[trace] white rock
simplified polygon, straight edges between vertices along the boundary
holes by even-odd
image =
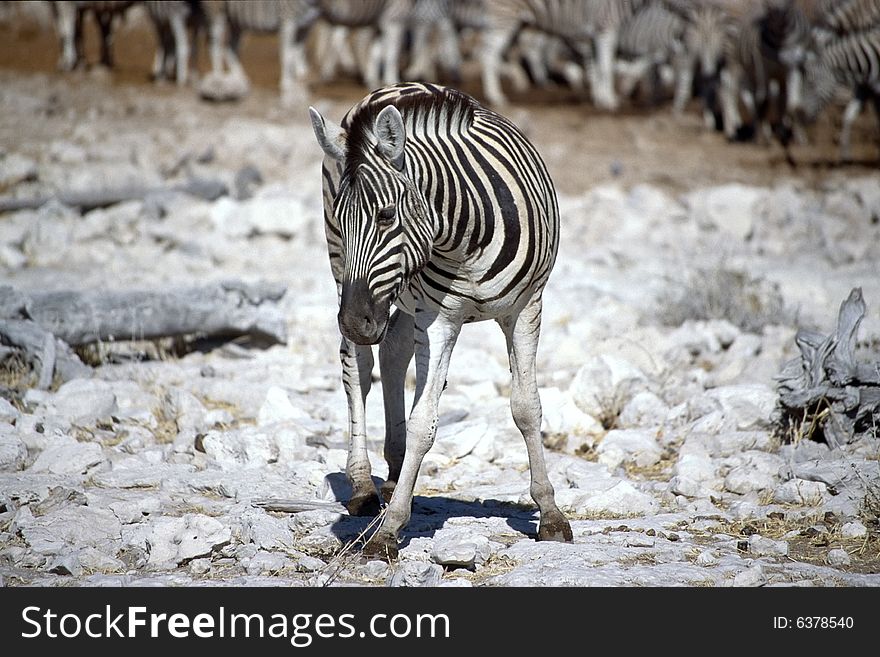
[[[741,240],[746,240],[753,232],[753,222],[756,215],[754,205],[766,194],[766,190],[735,183],[725,185],[698,190],[688,195],[687,200],[697,224],[704,228],[719,229]]]
[[[83,443],[72,441],[56,445],[51,445],[40,454],[29,470],[33,472],[47,472],[53,474],[83,474],[92,468],[102,463],[104,459],[101,447],[94,443]]]
[[[778,503],[814,506],[820,505],[826,502],[830,496],[828,492],[827,485],[821,482],[795,478],[787,481],[776,487],[773,494],[774,501]]]
[[[624,541],[625,547],[644,547],[649,548],[654,547],[656,538],[639,533],[637,533],[631,536],[627,536]]]
[[[655,513],[659,507],[658,501],[648,494],[641,492],[625,481],[621,481],[609,489],[587,498],[583,507],[585,513],[598,515],[607,514],[617,516],[637,516]]]
[[[642,391],[635,394],[623,408],[618,419],[619,425],[624,428],[650,427],[662,424],[670,410],[668,405],[654,394],[648,391]]]
[[[725,478],[724,483],[725,489],[733,493],[744,494],[754,491],[759,491],[773,489],[777,483],[777,478],[766,473],[757,472],[751,466],[741,466],[731,470]]]
[[[123,527],[123,541],[149,551],[149,564],[158,567],[167,567],[193,558],[209,556],[212,551],[228,543],[231,539],[231,529],[215,519],[201,514],[187,514],[181,517],[161,517],[152,519],[148,522]]]
[[[443,567],[437,564],[417,561],[406,561],[399,564],[395,569],[391,577],[388,585],[392,587],[433,587],[439,585],[442,579],[443,573]]]
[[[283,424],[266,427],[245,427],[229,431],[210,430],[202,440],[205,452],[214,459],[223,469],[233,469],[237,467],[259,467],[279,461],[289,463],[310,459],[306,457],[312,453],[305,443],[306,437],[300,429]]]
[[[293,548],[293,536],[285,520],[273,517],[260,509],[248,509],[240,518],[242,526],[242,540],[251,542],[259,548],[265,550],[275,550]]]
[[[112,383],[95,379],[74,379],[62,385],[51,399],[51,407],[55,413],[72,423],[79,424],[84,424],[113,415],[117,410],[117,405]]]
[[[484,536],[463,528],[440,529],[435,533],[431,557],[434,562],[444,566],[461,567],[472,569],[486,561],[490,554],[489,539]]]
[[[845,566],[851,564],[851,558],[849,554],[846,550],[839,548],[830,549],[826,558],[828,564],[832,566]]]
[[[749,552],[756,556],[787,556],[789,549],[787,541],[777,541],[769,538],[763,537],[758,534],[752,534],[749,538]]]
[[[309,414],[305,410],[295,407],[291,402],[288,394],[284,389],[277,386],[273,386],[268,389],[264,403],[260,407],[257,420],[259,426],[261,426],[294,420],[306,420],[311,419]]]
[[[858,521],[853,521],[844,524],[840,529],[840,536],[847,538],[864,538],[867,534],[867,529],[865,525]]]
[[[0,422],[11,424],[16,421],[21,417],[21,413],[8,401],[4,398],[0,396]]]
[[[83,568],[79,560],[77,553],[73,552],[59,555],[54,558],[49,564],[47,570],[50,572],[61,575],[79,576],[83,573]]]
[[[698,482],[709,482],[717,479],[717,467],[714,461],[708,455],[705,451],[699,452],[693,450],[688,453],[681,453],[674,467],[674,472],[679,476]]]
[[[636,429],[610,430],[597,446],[598,461],[610,469],[613,469],[624,463],[632,463],[640,467],[648,467],[659,462],[661,458],[661,450],[658,444],[653,430]]]
[[[121,525],[117,518],[108,510],[96,509],[86,506],[76,506],[68,505],[36,518],[25,519],[16,517],[16,523],[20,523],[19,531],[32,550],[40,554],[59,554],[70,549],[90,546],[104,551],[115,552],[113,546],[118,544],[121,534]]]
[[[697,556],[696,563],[701,566],[708,567],[714,566],[718,564],[718,557],[715,551],[711,549],[705,549]]]
[[[23,467],[28,455],[27,449],[25,444],[19,437],[15,428],[10,425],[0,425],[0,471],[15,471],[19,470]]]
[[[180,433],[188,432],[193,433],[200,431],[204,428],[204,420],[207,410],[204,405],[197,397],[187,390],[179,387],[173,387],[166,392],[165,401],[168,407],[168,415],[174,419]]]
[[[593,358],[586,364],[580,368],[568,388],[572,398],[579,409],[597,419],[610,414],[618,414],[636,391],[637,386],[646,379],[644,373],[626,360],[610,355],[601,355]]]
[[[496,429],[483,420],[473,420],[451,424],[438,428],[433,449],[439,453],[454,459],[460,459],[474,452],[481,443],[486,447],[493,445],[497,434]]]
[[[543,413],[542,430],[551,435],[569,434],[566,451],[573,454],[583,442],[583,438],[593,439],[603,434],[605,430],[596,419],[582,411],[574,401],[570,392],[553,387],[539,389]]]
[[[733,428],[742,431],[768,428],[770,424],[770,417],[774,410],[777,400],[777,396],[769,386],[761,384],[741,384],[715,388],[707,392],[709,396],[715,398],[720,404],[728,424]]]
[[[733,582],[733,587],[751,587],[762,586],[767,582],[763,572],[763,567],[759,562],[747,569],[741,572],[736,575]]]
[[[274,552],[259,551],[258,553],[249,559],[245,565],[248,574],[253,575],[257,575],[269,573],[275,573],[281,570],[290,563],[284,555]]]

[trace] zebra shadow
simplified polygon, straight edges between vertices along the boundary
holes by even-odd
[[[400,531],[400,547],[404,548],[415,538],[430,538],[452,518],[503,518],[508,527],[525,538],[537,539],[538,521],[538,508],[529,508],[524,505],[490,499],[475,501],[467,501],[444,496],[423,496],[415,495],[413,499],[411,521]],[[330,531],[344,544],[357,539],[363,534],[364,539],[379,527],[368,528],[375,518],[343,515],[331,525]]]

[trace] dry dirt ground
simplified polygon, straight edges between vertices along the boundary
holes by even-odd
[[[338,372],[334,290],[326,264],[320,214],[319,152],[305,116],[309,103],[336,119],[366,92],[353,81],[313,86],[287,107],[279,102],[274,37],[246,36],[242,59],[254,82],[250,96],[234,104],[200,102],[192,89],[149,83],[152,35],[132,20],[116,36],[117,69],[55,73],[56,39],[36,22],[0,25],[0,194],[22,198],[64,190],[169,185],[195,175],[220,178],[233,190],[235,173],[250,164],[264,179],[253,198],[194,199],[178,193],[81,213],[58,204],[0,215],[0,282],[24,291],[183,286],[235,277],[283,282],[289,289],[279,307],[288,328],[288,343],[265,349],[243,343],[173,355],[168,349],[101,345],[89,354],[95,375],[41,391],[7,359],[0,380],[8,400],[0,399],[0,581],[6,585],[132,583],[483,585],[879,585],[880,581],[880,440],[875,429],[839,451],[810,439],[808,422],[780,435],[774,424],[774,376],[797,352],[792,336],[800,325],[832,332],[838,305],[852,287],[862,286],[868,308],[859,356],[874,357],[880,333],[880,185],[876,119],[867,113],[855,124],[853,165],[838,165],[834,137],[839,116],[832,112],[811,129],[811,145],[793,147],[789,159],[778,145],[731,144],[704,128],[694,109],[678,118],[664,108],[629,107],[615,115],[598,113],[563,90],[515,98],[508,114],[535,141],[559,189],[564,238],[548,290],[539,369],[549,467],[561,505],[573,521],[574,545],[536,543],[525,450],[508,413],[509,374],[500,334],[494,326],[475,325],[464,332],[453,359],[437,443],[425,463],[398,564],[361,563],[342,547],[366,526],[343,512],[346,412]],[[371,459],[382,477],[382,414],[376,391],[368,413]],[[297,513],[260,505],[265,497],[298,501]],[[95,61],[94,32],[87,32],[89,59]]]

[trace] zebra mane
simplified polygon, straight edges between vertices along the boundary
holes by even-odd
[[[479,107],[478,103],[470,96],[454,89],[430,85],[405,84],[377,91],[365,102],[360,103],[344,119],[342,125],[347,134],[346,173],[352,174],[359,165],[373,161],[377,138],[374,130],[377,116],[387,105],[394,105],[400,113],[406,126],[408,138],[422,134],[459,134],[468,130],[475,117],[475,112]]]

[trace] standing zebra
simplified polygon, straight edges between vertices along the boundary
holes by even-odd
[[[246,31],[278,33],[281,74],[280,87],[284,100],[290,100],[298,82],[306,75],[305,38],[308,29],[317,17],[317,11],[310,0],[201,0],[209,25],[210,54],[212,74],[203,86],[206,93],[223,77],[225,68],[234,82],[244,90],[248,88],[248,78],[241,64],[238,52],[242,34]]]
[[[395,558],[398,532],[409,521],[414,484],[423,458],[433,442],[437,425],[439,399],[445,384],[451,354],[463,323],[495,319],[506,336],[512,376],[511,403],[513,417],[526,442],[531,468],[530,491],[540,510],[539,540],[572,540],[571,526],[557,507],[545,466],[540,432],[541,408],[536,381],[535,364],[544,288],[557,254],[559,229],[558,210],[553,184],[538,153],[514,125],[461,92],[428,84],[406,83],[376,90],[353,107],[338,127],[310,107],[313,128],[325,156],[322,166],[326,231],[331,268],[338,287],[343,381],[348,400],[351,434],[347,473],[354,491],[348,508],[352,514],[375,514],[379,508],[366,451],[364,404],[370,386],[373,357],[370,345],[378,343],[386,419],[385,455],[390,470],[382,492],[389,501],[383,524],[365,548],[371,553]],[[404,375],[414,351],[416,362],[416,397],[407,423],[404,408]]]
[[[813,122],[824,107],[835,98],[841,86],[849,88],[855,94],[844,112],[840,138],[840,155],[842,160],[849,160],[850,154],[851,128],[866,101],[872,101],[880,122],[880,23],[872,28],[855,32],[828,42],[815,54],[811,54],[805,66],[805,91],[801,109],[803,121]]]

